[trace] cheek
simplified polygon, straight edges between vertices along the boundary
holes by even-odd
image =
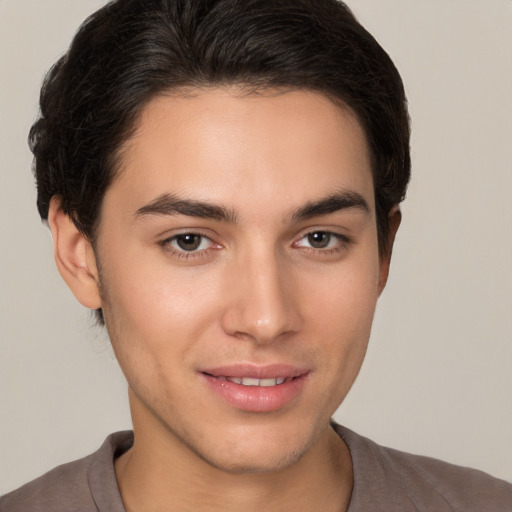
[[[308,280],[309,284],[304,286],[305,291],[309,288],[308,299],[314,317],[323,318],[323,325],[343,334],[344,339],[359,338],[358,333],[367,331],[372,321],[379,291],[379,261],[375,251],[365,251],[361,250],[353,254],[344,264],[337,266],[322,274],[320,278],[312,274]],[[313,287],[311,283],[316,283]]]
[[[327,367],[326,378],[336,380],[340,385],[339,389],[342,394],[347,392],[359,370],[365,355],[378,296],[379,258],[361,255],[351,260],[352,264],[333,270],[332,274],[324,277],[312,291],[308,299],[309,323],[311,331],[309,334],[317,340],[318,346],[322,348],[322,356]]]
[[[179,271],[171,271],[170,266],[158,265],[143,258],[137,258],[136,264],[132,264],[125,258],[103,272],[103,298],[105,318],[110,337],[121,366],[150,367],[156,368],[161,366],[163,361],[187,360],[187,356],[208,325],[212,323],[215,316],[215,296],[212,286],[203,286],[205,279],[203,275],[188,276]]]

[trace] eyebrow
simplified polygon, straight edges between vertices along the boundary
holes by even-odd
[[[313,217],[334,213],[341,210],[354,209],[360,210],[366,213],[370,213],[370,208],[367,202],[362,195],[356,192],[348,191],[343,191],[331,195],[318,201],[310,202],[296,210],[291,217],[295,221],[300,221],[309,219]]]
[[[233,223],[237,223],[237,215],[235,211],[224,207],[196,200],[183,199],[171,194],[163,194],[136,211],[135,218],[139,218],[152,215],[163,216],[181,215],[199,218],[204,218]],[[366,213],[370,211],[369,205],[362,195],[356,192],[348,191],[343,191],[319,200],[307,203],[293,212],[291,217],[294,222],[305,220],[318,216],[325,215],[348,209],[357,209]]]
[[[231,223],[235,223],[237,219],[236,213],[222,206],[214,205],[208,203],[195,200],[188,200],[169,194],[163,194],[146,205],[138,209],[135,214],[136,218],[152,215],[163,216],[174,215],[178,214],[192,217],[212,219]]]

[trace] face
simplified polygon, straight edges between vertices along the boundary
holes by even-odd
[[[350,388],[362,363],[385,267],[378,253],[373,185],[368,150],[363,131],[354,116],[318,93],[298,91],[264,95],[242,95],[228,89],[207,89],[185,97],[165,96],[156,98],[143,110],[136,133],[123,150],[121,172],[105,195],[96,250],[97,263],[101,271],[101,297],[106,323],[116,355],[129,383],[135,432],[139,440],[162,443],[228,471],[265,471],[283,468],[299,459],[327,435],[329,419]]]

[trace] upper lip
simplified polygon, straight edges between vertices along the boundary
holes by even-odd
[[[207,374],[216,377],[228,377],[243,378],[243,377],[259,379],[280,378],[290,378],[297,377],[309,373],[310,370],[306,368],[287,364],[271,364],[262,366],[250,364],[232,364],[216,367],[201,369],[201,373]]]

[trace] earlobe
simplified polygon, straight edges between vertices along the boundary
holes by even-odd
[[[401,212],[398,205],[395,205],[390,211],[388,218],[388,222],[389,228],[386,243],[386,249],[380,256],[380,264],[379,275],[378,292],[380,296],[386,285],[389,273],[390,264],[395,237],[401,222]]]
[[[102,308],[99,286],[99,278],[95,255],[91,243],[77,228],[69,216],[60,208],[60,200],[54,197],[51,201],[49,211],[48,220],[52,234],[54,247],[54,256],[59,272],[79,302],[86,307],[92,309]]]

